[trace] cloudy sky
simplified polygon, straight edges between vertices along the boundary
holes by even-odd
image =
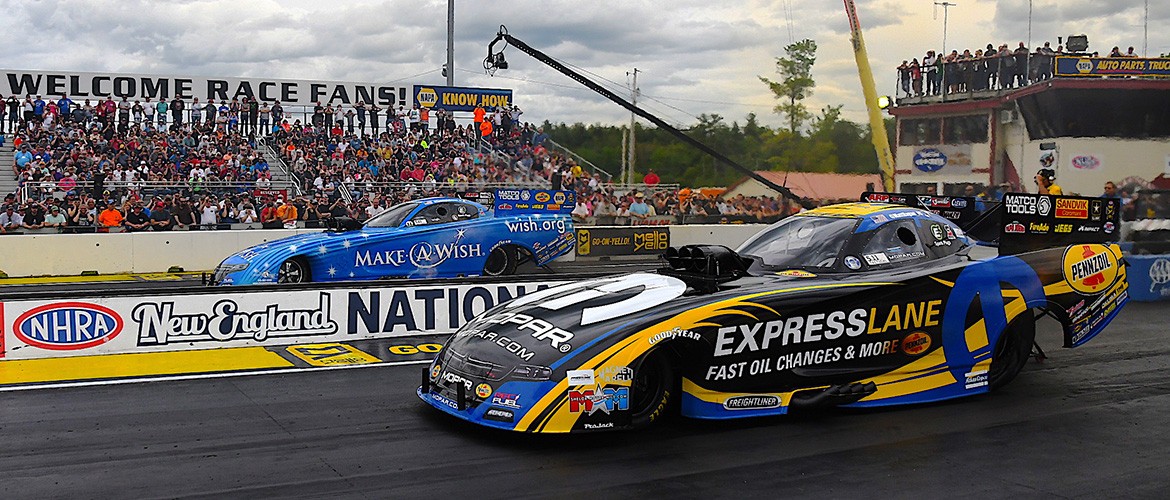
[[[512,68],[489,78],[481,68],[487,45],[500,24],[507,25],[511,34],[556,58],[590,73],[594,79],[623,94],[628,72],[637,67],[645,106],[671,123],[688,127],[700,113],[718,113],[731,122],[754,112],[767,124],[779,124],[780,118],[771,111],[774,101],[757,76],[774,76],[774,60],[791,41],[812,37],[819,45],[814,74],[818,86],[808,104],[814,111],[826,104],[843,104],[846,118],[864,122],[865,110],[840,0],[657,1],[503,0],[474,2],[458,0],[456,16],[456,85],[513,88],[528,121],[619,123],[628,121],[629,113],[514,49],[505,52]],[[376,82],[402,84],[443,84],[439,69],[445,60],[447,1],[278,0],[149,1],[133,0],[0,0],[5,15],[7,48],[0,57],[2,68],[208,76],[236,76]],[[899,62],[942,47],[943,13],[931,0],[856,0],[880,94],[894,94],[894,68]],[[1107,53],[1113,45],[1143,47],[1143,0],[1033,0],[1031,46],[1074,33],[1089,34],[1091,49]],[[947,49],[1028,41],[1028,0],[952,0]],[[1149,6],[1148,54],[1170,53],[1170,32],[1160,28],[1170,21],[1170,2],[1155,0]]]

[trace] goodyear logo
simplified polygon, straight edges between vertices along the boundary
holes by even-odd
[[[1087,219],[1089,214],[1089,200],[1079,199],[1074,199],[1058,198],[1056,201],[1056,217],[1061,218],[1074,218]]]
[[[434,106],[438,100],[436,91],[431,88],[421,88],[416,96],[417,101],[421,106],[430,108]]]
[[[1116,282],[1119,272],[1119,266],[1117,258],[1109,248],[1103,245],[1095,244],[1072,245],[1066,250],[1063,260],[1063,268],[1065,279],[1074,290],[1081,293],[1090,295],[1100,293],[1106,290]]]

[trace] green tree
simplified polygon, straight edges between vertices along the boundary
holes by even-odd
[[[811,71],[816,59],[817,43],[809,38],[785,46],[786,57],[777,57],[776,62],[776,71],[782,78],[777,82],[761,76],[759,79],[766,84],[781,102],[775,107],[775,111],[787,117],[790,125],[789,131],[794,134],[798,134],[799,127],[812,117],[801,101],[810,96],[815,83],[811,76]]]

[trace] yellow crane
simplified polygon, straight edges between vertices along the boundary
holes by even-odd
[[[849,21],[851,33],[851,39],[868,113],[872,139],[881,169],[884,189],[888,192],[894,192],[895,188],[894,176],[895,172],[894,161],[881,114],[882,109],[889,105],[889,97],[885,96],[878,97],[872,71],[870,67],[860,25],[853,0],[844,0],[845,7]]]

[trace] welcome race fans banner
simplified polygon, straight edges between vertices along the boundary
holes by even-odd
[[[218,101],[256,97],[265,102],[279,101],[286,106],[312,106],[317,102],[339,104],[355,104],[360,101],[385,107],[403,105],[408,105],[407,87],[372,83],[254,78],[229,78],[186,76],[170,76],[112,73],[61,72],[25,70],[0,70],[0,94],[22,97],[29,95],[55,99],[65,93],[75,102],[113,97],[119,100],[124,96],[131,100],[164,98],[170,100],[177,94],[186,100],[197,98],[204,102],[210,99]]]
[[[1079,57],[1056,57],[1056,76],[1091,76],[1098,75],[1102,76],[1115,75],[1158,77],[1170,77],[1170,58],[1137,58],[1125,57],[1101,58]]]
[[[460,87],[430,86],[424,86],[414,85],[414,103],[422,107],[452,111],[474,111],[478,106],[487,109],[512,105],[513,91],[506,89],[495,89]]]

